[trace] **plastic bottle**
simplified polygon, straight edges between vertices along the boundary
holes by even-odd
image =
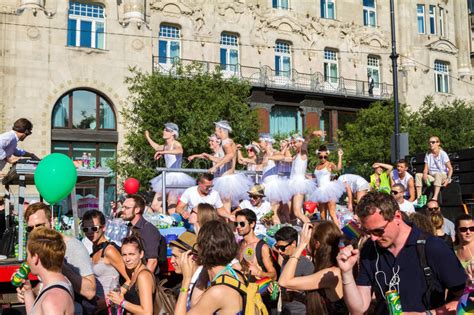
[[[92,168],[92,160],[91,153],[88,153],[88,158],[87,156],[88,164],[88,168]]]
[[[120,305],[116,305],[116,304],[111,302],[110,305],[110,313],[108,314],[115,315],[121,315],[122,311]],[[115,286],[112,290],[112,291],[118,293],[119,295],[121,291],[120,286],[117,279],[114,278],[117,284]]]
[[[88,160],[88,156],[86,152],[84,152],[82,156],[82,167],[87,168],[88,163],[87,158]]]

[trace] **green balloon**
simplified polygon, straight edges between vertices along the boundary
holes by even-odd
[[[38,191],[44,199],[50,204],[54,204],[63,199],[70,194],[76,183],[77,179],[77,171],[71,159],[66,155],[58,153],[52,153],[41,160],[36,169],[34,175],[34,181]]]

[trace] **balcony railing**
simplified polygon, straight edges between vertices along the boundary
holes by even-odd
[[[389,99],[392,95],[392,85],[387,83],[375,83],[371,93],[369,93],[369,81],[349,79],[341,77],[325,77],[322,73],[318,72],[312,74],[299,72],[293,68],[291,71],[274,70],[268,66],[254,67],[237,64],[229,65],[224,65],[214,62],[185,59],[171,58],[166,59],[167,63],[160,63],[157,56],[153,56],[153,70],[159,72],[178,76],[178,67],[185,67],[192,64],[196,64],[200,66],[201,70],[207,72],[220,71],[224,78],[235,78],[249,82],[252,86],[299,91],[319,93],[334,96],[336,95],[346,97],[352,96],[379,99]],[[162,56],[159,60],[163,61]]]

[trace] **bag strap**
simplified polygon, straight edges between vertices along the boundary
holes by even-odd
[[[63,285],[59,284],[55,284],[55,285],[50,286],[40,292],[38,296],[36,298],[33,305],[33,308],[36,304],[46,292],[52,289],[57,288],[61,289],[67,292],[71,297],[74,301],[74,296],[72,296],[70,291]]]
[[[428,264],[426,254],[426,241],[428,237],[427,233],[421,232],[419,238],[418,238],[416,247],[419,261],[424,274],[425,279],[427,288],[423,296],[423,304],[428,311],[430,308],[430,302],[431,294],[433,290],[433,272],[431,268]]]
[[[259,240],[257,244],[255,249],[256,251],[256,256],[257,262],[264,272],[268,272],[267,271],[264,264],[262,252],[263,245],[265,244],[264,240]]]

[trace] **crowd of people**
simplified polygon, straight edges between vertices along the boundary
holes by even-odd
[[[52,229],[51,211],[48,205],[40,202],[30,204],[24,214],[28,234],[26,263],[40,280],[34,287],[28,279],[17,290],[18,300],[24,303],[28,314],[110,314],[114,313],[134,314],[247,314],[250,307],[263,314],[391,314],[389,309],[399,307],[407,314],[455,314],[459,300],[474,273],[474,225],[472,216],[465,214],[452,222],[444,217],[438,198],[441,188],[451,183],[452,169],[448,155],[441,149],[439,138],[431,136],[423,174],[411,176],[406,160],[398,160],[395,170],[390,164],[374,163],[369,182],[356,174],[335,175],[342,167],[343,150],[338,150],[336,163],[329,161],[330,151],[323,145],[316,151],[319,161],[313,174],[307,174],[308,144],[312,137],[322,137],[324,133],[317,130],[305,138],[297,134],[281,142],[279,149],[274,148],[275,140],[268,134],[261,134],[258,140],[246,146],[235,144],[228,134],[233,130],[227,121],[219,121],[209,141],[212,152],[189,157],[210,159],[214,166],[194,180],[182,171],[171,172],[150,181],[156,194],[149,204],[141,195],[127,195],[114,212],[128,223],[128,233],[119,246],[105,238],[106,218],[100,210],[90,210],[83,214],[80,229],[93,246],[89,250],[77,239],[61,235]],[[167,209],[176,221],[185,221],[189,230],[167,244],[159,229],[145,219],[144,211],[162,211],[162,180],[172,184],[166,190]],[[156,152],[155,159],[164,158],[168,168],[180,168],[184,150],[177,140],[179,133],[178,125],[167,123],[163,132],[164,146],[155,142],[147,131],[145,136]],[[164,275],[160,270],[167,245],[171,248],[171,264],[182,281],[165,295],[160,281]],[[336,214],[336,206],[345,192],[346,203],[353,216],[351,222],[360,233],[350,238]],[[304,200],[317,202],[319,216],[308,216],[303,211]],[[262,172],[260,180],[235,171],[237,162],[246,165],[248,170]],[[273,245],[264,236],[268,228],[282,223],[288,223],[275,231]],[[432,199],[424,200],[423,186],[434,185]],[[164,300],[172,301],[172,310],[167,309]],[[399,305],[391,303],[395,294]]]

